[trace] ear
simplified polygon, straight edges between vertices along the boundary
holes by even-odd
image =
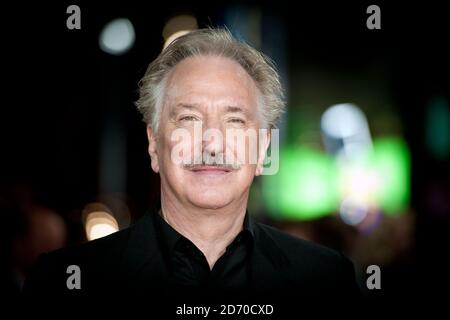
[[[154,172],[157,173],[159,172],[159,166],[157,150],[157,137],[155,133],[151,127],[147,125],[147,135],[149,143],[148,152],[150,156],[151,160],[151,166]]]
[[[263,165],[266,153],[270,144],[271,140],[271,131],[267,129],[267,133],[265,135],[261,135],[259,138],[259,147],[258,152],[259,152],[258,156],[258,160],[255,175],[257,176],[261,175],[263,172]]]

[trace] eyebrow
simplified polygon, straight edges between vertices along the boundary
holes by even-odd
[[[197,110],[199,109],[198,106],[190,104],[180,103],[179,102],[170,112],[170,116],[174,116],[178,111],[178,110],[183,109],[193,110]]]
[[[238,106],[227,106],[226,108],[226,112],[229,113],[241,113],[247,115],[247,111],[242,108]]]
[[[195,110],[199,111],[200,107],[195,104],[191,104],[179,103],[171,110],[171,115],[174,115],[178,110],[182,109]],[[248,116],[249,114],[247,110],[239,106],[226,106],[225,108],[225,112],[228,113],[241,113]]]

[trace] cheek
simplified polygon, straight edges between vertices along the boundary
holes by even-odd
[[[196,138],[196,135],[190,130],[183,128],[181,129],[175,129],[169,134],[164,137],[164,142],[161,146],[162,154],[164,154],[164,161],[169,162],[171,166],[181,166],[184,164],[192,163],[195,156],[201,154],[201,134],[200,139]]]
[[[256,172],[257,166],[256,164],[248,164],[243,167],[245,179],[250,185],[254,177]]]
[[[250,187],[255,176],[256,170],[256,165],[250,164],[245,164],[240,167],[240,168],[235,174],[234,180],[233,183],[233,188],[239,189],[241,190]]]
[[[252,135],[248,136],[240,134],[237,138],[231,136],[227,136],[226,145],[226,149],[227,159],[233,161],[237,161],[240,165],[245,166],[252,166],[257,164],[258,160],[258,142],[256,136]]]

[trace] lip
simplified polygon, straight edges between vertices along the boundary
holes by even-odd
[[[197,167],[193,169],[189,170],[192,172],[198,174],[224,174],[229,173],[232,171],[230,169],[221,167],[211,166],[200,166],[202,167]]]

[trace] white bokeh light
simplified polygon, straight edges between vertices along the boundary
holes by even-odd
[[[367,130],[367,121],[364,114],[356,105],[349,103],[345,103],[343,104],[339,104],[332,106],[322,115],[321,124],[322,130],[327,134],[335,138],[341,138],[343,139],[358,135],[365,134]]]
[[[100,48],[105,52],[114,55],[121,55],[125,53],[133,46],[135,39],[135,33],[134,28],[132,24],[128,19],[124,18],[119,18],[109,22],[103,29],[100,34],[99,41]]]
[[[341,218],[346,224],[354,226],[359,224],[365,219],[368,214],[368,208],[366,204],[362,202],[349,198],[347,198],[342,201],[339,212]]]
[[[366,155],[372,146],[372,141],[367,119],[363,111],[357,106],[351,103],[335,104],[328,108],[321,117],[321,129],[323,133],[325,145],[328,151],[339,158],[342,158],[346,161],[350,159],[354,159]]]

